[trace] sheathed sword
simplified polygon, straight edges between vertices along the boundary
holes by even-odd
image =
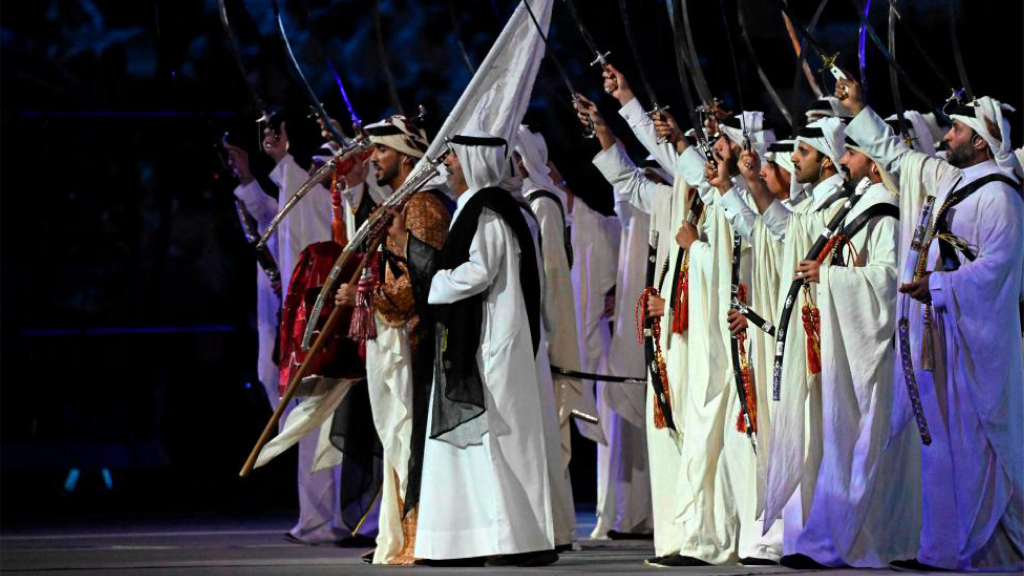
[[[772,392],[774,401],[779,401],[781,396],[781,383],[783,364],[789,325],[799,292],[804,283],[803,278],[797,278],[790,284],[776,331],[776,346],[773,367],[773,385]],[[847,216],[866,191],[866,188],[855,190],[846,199],[841,207],[820,233],[803,260],[816,260],[833,236],[838,232]],[[844,182],[844,188],[847,193],[851,185]]]
[[[897,324],[900,357],[908,397],[923,444],[930,446],[932,439],[920,398],[911,350],[909,321],[911,298],[906,294],[900,294],[901,301],[901,314]],[[911,243],[909,253],[902,277],[902,283],[906,284],[919,279],[922,274],[930,240],[931,225],[935,196],[929,195],[925,199]],[[923,338],[930,336],[925,330]]]

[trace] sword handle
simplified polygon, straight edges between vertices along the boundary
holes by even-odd
[[[595,59],[588,65],[593,66],[600,64],[602,68],[608,66],[608,62],[606,58],[612,53],[608,51],[602,54],[600,51],[595,51]]]

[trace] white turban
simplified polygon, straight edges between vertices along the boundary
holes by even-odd
[[[839,118],[827,117],[812,122],[798,132],[796,142],[803,142],[829,157],[838,171],[840,167],[840,160],[845,152],[844,142],[845,138],[845,125]]]
[[[764,157],[765,161],[774,163],[786,170],[790,175],[790,196],[793,198],[803,185],[798,182],[795,173],[795,166],[792,160],[792,155],[795,149],[796,144],[795,140],[788,139],[774,142],[768,146]]]
[[[460,133],[451,137],[448,141],[449,146],[459,159],[469,191],[476,191],[487,188],[498,187],[508,178],[510,170],[508,159],[508,143],[502,138],[496,137],[478,128],[467,128]]]
[[[556,184],[550,179],[550,169],[548,165],[548,149],[544,137],[539,133],[532,132],[524,125],[520,125],[517,134],[517,143],[515,149],[522,159],[523,164],[528,174],[524,179],[522,188],[524,192],[535,190],[545,190],[553,193],[561,198],[563,194]]]
[[[839,99],[833,96],[825,96],[813,102],[805,113],[806,118],[810,121],[814,121],[826,117],[853,118],[853,114]]]
[[[936,150],[936,144],[930,127],[928,122],[922,114],[916,111],[910,110],[904,112],[904,118],[911,124],[910,133],[910,138],[912,138],[912,146],[914,150],[931,156],[935,156]],[[886,122],[892,125],[897,134],[901,133],[897,124],[898,122],[896,114],[886,118]]]
[[[997,165],[1004,170],[1015,172],[1020,172],[1020,166],[1010,147],[1010,124],[1008,118],[1004,117],[1004,112],[1014,112],[1011,106],[1003,104],[992,98],[987,96],[976,99],[965,107],[961,107],[950,116],[960,121],[971,128],[984,139],[992,151]],[[1001,140],[989,131],[988,122],[999,128]],[[971,109],[973,109],[973,115],[966,115]]]
[[[741,115],[728,118],[719,124],[720,129],[727,138],[740,146],[744,146],[744,132],[749,138],[752,149],[758,154],[759,158],[764,159],[769,145],[775,141],[775,136],[773,130],[764,128],[764,113],[757,111],[744,111]]]
[[[879,171],[880,177],[884,186],[895,196],[899,196],[899,186],[895,177],[885,169],[883,165],[878,159],[874,157],[862,146],[850,137],[846,135],[845,140],[845,146],[851,150],[858,152],[869,158],[875,164]]]

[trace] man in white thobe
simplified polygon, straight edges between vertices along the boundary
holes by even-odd
[[[591,537],[596,539],[649,538],[653,529],[650,479],[645,430],[645,387],[631,383],[603,382],[597,384],[599,413],[608,445],[598,445],[597,521]],[[617,201],[614,206],[620,226],[616,274],[610,345],[606,351],[604,371],[613,376],[645,379],[646,367],[643,346],[637,341],[635,319],[636,304],[645,287],[645,274],[650,217],[625,201]],[[596,227],[595,233],[604,233],[603,227]],[[599,289],[593,294],[595,298],[603,293]],[[668,179],[657,175],[663,184]],[[646,172],[649,178],[654,175],[647,168]],[[583,232],[584,227],[574,229]],[[599,259],[603,254],[594,254]]]
[[[752,437],[760,447],[771,431],[765,381],[755,379],[755,372],[749,369],[750,340],[736,345],[736,359],[726,322],[733,298],[751,286],[754,263],[751,257],[752,221],[746,217],[752,200],[744,182],[738,177],[737,159],[746,140],[760,157],[774,140],[774,133],[763,128],[763,113],[747,111],[717,124],[722,135],[714,144],[718,170],[707,170],[704,156],[679,138],[681,152],[678,172],[688,178],[690,185],[700,190],[705,206],[704,224],[700,230],[686,222],[678,238],[689,257],[689,312],[691,339],[684,437],[705,439],[702,443],[684,443],[683,466],[692,493],[683,511],[695,523],[679,553],[691,560],[686,565],[740,563],[747,565],[774,565],[781,555],[781,535],[779,529],[764,535],[758,507],[760,464],[753,442],[745,435],[744,413],[750,418]],[[743,377],[742,345],[747,355],[747,378],[743,378],[743,399],[740,395],[736,377]]]
[[[949,109],[954,124],[944,138],[948,146],[947,159],[930,158],[907,147],[862,100],[860,85],[848,81],[837,84],[837,94],[855,114],[848,133],[899,180],[901,224],[916,226],[925,196],[935,195],[931,227],[937,237],[920,256],[926,258],[924,276],[900,287],[901,297],[915,300],[909,308],[911,356],[924,415],[933,443],[921,447],[922,526],[916,560],[892,563],[898,568],[966,570],[1021,570],[1024,545],[1024,462],[1021,456],[1024,434],[1024,361],[1021,354],[1020,308],[1024,262],[1023,218],[1019,181],[1013,179],[1019,165],[1010,149],[1010,127],[1001,104],[988,96]],[[914,421],[902,370],[897,370],[897,410],[894,415],[893,435]],[[930,343],[931,357],[924,357],[922,343]]]
[[[286,535],[292,541],[308,544],[322,544],[339,542],[354,535],[343,522],[339,505],[340,483],[340,467],[312,473],[318,440],[314,434],[299,441],[298,486],[299,518],[296,524]],[[277,250],[275,254],[283,283],[289,282],[301,251],[310,244],[331,240],[331,195],[321,186],[317,186],[283,219],[276,232]],[[286,125],[283,121],[277,133],[266,128],[263,141],[264,150],[277,163],[269,176],[280,191],[277,200],[268,196],[257,187],[248,186],[239,190],[240,198],[251,215],[259,222],[269,222],[277,212],[310,176],[287,151],[289,145]],[[376,518],[370,517],[358,527],[360,534],[371,535],[376,532]],[[296,399],[283,416],[282,421],[286,421],[288,414],[302,399]]]
[[[787,339],[779,404],[775,410],[771,452],[771,487],[797,486],[783,514],[785,565],[796,568],[830,566],[883,567],[914,548],[919,515],[916,494],[918,473],[915,438],[905,433],[890,439],[890,418],[893,402],[896,258],[897,220],[896,198],[883,182],[886,175],[857,143],[847,138],[841,164],[851,182],[859,182],[855,206],[843,220],[840,239],[814,260],[802,260],[795,266],[795,276],[815,298],[791,323],[798,323],[811,339]],[[834,209],[788,216],[785,241],[805,252],[832,216]],[[820,390],[801,389],[788,374],[815,373],[820,382]],[[786,493],[771,492],[769,506],[782,501]],[[799,350],[807,359],[805,364],[788,361]],[[804,453],[801,446],[819,446]]]
[[[540,342],[540,272],[531,234],[517,202],[499,186],[508,176],[508,142],[472,128],[452,137],[446,164],[450,172],[449,187],[457,196],[457,207],[437,272],[430,285],[429,302],[436,305],[440,333],[425,449],[423,482],[415,555],[429,563],[458,561],[477,566],[486,561],[502,565],[535,566],[556,562],[549,455],[543,413],[551,392],[538,381],[535,358]]]
[[[542,135],[531,131],[525,126],[519,126],[514,155],[519,172],[523,178],[522,193],[536,218],[540,239],[545,291],[543,303],[548,358],[551,366],[572,371],[580,371],[580,358],[577,346],[577,326],[570,269],[573,250],[569,241],[568,208],[566,194],[550,179],[547,146]],[[554,481],[561,483],[563,489],[557,491],[554,506],[556,547],[570,545],[575,539],[575,512],[569,476],[569,464],[572,454],[570,425],[572,410],[582,408],[588,413],[595,410],[582,406],[583,389],[580,379],[553,372],[551,376],[559,426],[563,463]]]

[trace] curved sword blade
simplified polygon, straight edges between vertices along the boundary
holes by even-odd
[[[769,80],[760,63],[750,37],[747,30],[744,12],[744,6],[745,0],[737,0],[737,20],[741,34],[748,52],[748,56],[756,68],[759,78],[764,86],[770,98],[783,117],[790,126],[793,126],[793,119],[790,111],[786,108],[781,99]]]
[[[905,142],[909,143],[909,127],[905,117],[899,83],[899,77],[894,67],[890,63],[889,70],[889,74],[890,82],[899,131]],[[890,5],[888,24],[888,44],[890,53],[895,57],[896,51],[895,41],[896,43],[895,29],[898,16],[896,9]]]
[[[910,89],[929,109],[936,110],[941,114],[941,108],[936,106],[935,102],[916,84],[910,76],[895,59],[878,36],[871,24],[864,17],[862,8],[857,0],[850,0],[867,32],[872,41],[889,62],[891,67],[895,69],[904,82]]]
[[[619,0],[619,7],[623,25],[627,41],[633,54],[638,74],[640,78],[648,99],[651,104],[651,114],[657,113],[662,107],[660,104],[653,87],[643,65],[638,43],[634,35],[629,16],[629,12],[626,0]]]
[[[396,84],[391,70],[383,36],[381,17],[381,11],[380,0],[374,0],[374,29],[380,63],[387,84],[392,106],[395,110],[397,114],[405,115],[401,102],[399,98]]]
[[[954,55],[959,76],[962,86],[970,100],[974,100],[974,93],[970,86],[959,43],[957,31],[957,18],[956,9],[954,5],[955,0],[948,0],[947,4],[948,12],[948,23],[951,41],[954,51]]]
[[[564,0],[567,7],[583,39],[594,58],[590,65],[600,64],[602,69],[608,64],[606,59],[610,52],[602,52],[599,48],[583,22],[572,0]]]
[[[309,100],[314,113],[321,121],[324,126],[338,144],[342,144],[347,141],[328,116],[315,92],[307,80],[299,66],[286,33],[277,0],[271,0],[271,4],[277,33],[284,46],[290,70],[294,78]]]
[[[235,60],[240,73],[261,116],[259,121],[264,121],[269,120],[270,115],[264,100],[249,76],[244,64],[239,46],[238,40],[231,25],[230,18],[228,13],[227,0],[219,0],[219,13],[221,22],[229,41],[230,50]]]
[[[798,100],[801,71],[806,78],[814,96],[820,99],[824,95],[822,89],[818,86],[813,73],[806,59],[807,49],[807,39],[798,39],[795,28],[788,15],[783,10],[782,17],[788,34],[791,40],[797,59],[793,75],[791,108],[796,115],[798,109],[797,104]],[[828,0],[821,0],[809,24],[809,32],[814,30]]]
[[[448,15],[453,31],[454,38],[463,60],[471,76],[475,73],[475,68],[461,39],[459,22],[455,11],[454,0],[448,0]]]
[[[694,43],[691,24],[689,16],[688,4],[688,0],[680,0],[680,9],[682,18],[687,46],[690,55],[689,62],[691,65],[691,75],[697,92],[703,104],[711,103],[713,99],[712,95],[700,65],[700,61]]]
[[[864,101],[868,101],[868,79],[866,69],[866,29],[863,22],[860,27],[859,36],[858,53],[858,57],[861,89],[864,96]],[[871,0],[866,0],[864,11],[864,16],[866,20],[870,11]]]
[[[684,43],[683,32],[684,24],[682,20],[680,8],[672,5],[675,0],[668,0],[667,6],[671,13],[673,37],[673,45],[676,57],[677,71],[687,113],[695,135],[702,136],[703,132],[696,105],[690,87],[690,69],[692,65],[688,60]],[[675,273],[674,277],[679,276]]]

